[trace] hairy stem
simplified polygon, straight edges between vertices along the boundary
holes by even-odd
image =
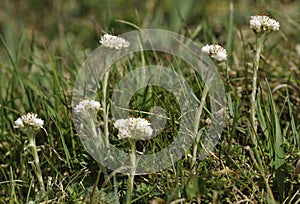
[[[251,99],[250,98],[251,104],[250,112],[251,122],[252,128],[251,128],[254,145],[257,146],[257,141],[256,137],[257,133],[257,128],[256,109],[256,102],[257,84],[257,77],[259,66],[260,57],[262,49],[264,39],[264,35],[257,35],[256,40],[256,52],[254,61],[253,74],[252,88]]]
[[[109,137],[108,120],[108,107],[106,103],[106,96],[108,83],[109,75],[109,70],[107,70],[104,76],[103,93],[102,105],[103,109],[104,121],[104,125],[105,141],[105,146],[108,147],[109,145]]]
[[[35,170],[35,171],[40,188],[41,192],[43,193],[45,192],[45,188],[43,180],[41,168],[39,158],[37,152],[36,144],[35,139],[35,135],[32,135],[28,136],[29,141],[29,145],[28,145],[31,150],[32,155],[34,160]],[[34,134],[36,133],[31,133]]]
[[[128,180],[128,186],[126,202],[128,204],[130,203],[132,199],[133,189],[134,179],[136,168],[136,140],[134,139],[129,139],[130,144],[131,146],[131,150],[130,159],[131,171]]]
[[[251,128],[251,132],[250,137],[251,135],[251,140],[254,146],[254,153],[257,161],[260,167],[263,168],[260,157],[258,152],[257,145],[258,147],[257,138],[257,127],[256,108],[256,103],[257,83],[257,78],[259,66],[259,64],[262,48],[265,35],[263,34],[261,35],[257,35],[256,38],[256,52],[254,62],[253,73],[253,77],[252,90],[250,102],[251,102],[250,112]]]

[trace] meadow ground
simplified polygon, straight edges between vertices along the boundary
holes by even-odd
[[[119,0],[92,0],[78,1],[66,0],[44,1],[30,0],[26,1],[2,0],[0,4],[0,67],[0,203],[166,203],[300,203],[300,164],[296,165],[300,157],[300,18],[300,2],[296,0],[247,0],[243,1],[207,0],[190,0],[182,1],[162,0],[129,1]],[[72,100],[72,93],[80,68],[91,52],[98,47],[101,36],[106,33],[118,35],[131,31],[148,28],[169,30],[192,40],[200,46],[207,44],[221,44],[226,48],[228,57],[224,63],[212,59],[215,64],[224,84],[227,103],[227,114],[220,140],[206,158],[193,160],[193,153],[203,150],[201,142],[209,132],[212,103],[207,96],[203,101],[204,106],[200,119],[191,121],[201,133],[200,141],[185,150],[185,156],[165,169],[155,173],[134,176],[132,198],[126,198],[131,187],[126,174],[117,173],[98,162],[86,151],[75,128]],[[103,106],[97,115],[100,131],[107,131],[110,143],[122,151],[131,153],[132,142],[118,139],[110,107],[112,94],[115,87],[124,76],[142,65],[158,65],[168,67],[186,80],[199,102],[205,93],[205,84],[199,75],[184,61],[168,54],[159,52],[145,51],[125,58],[114,64],[109,74],[105,95],[101,93],[104,84],[100,84],[95,100],[101,101],[101,106],[107,104],[107,115],[103,114]],[[136,146],[137,154],[153,153],[164,149],[175,139],[182,121],[182,114],[179,110],[181,105],[171,92],[159,86],[148,86],[138,90],[130,99],[130,116],[152,118],[148,115],[152,107],[162,107],[166,116],[164,130],[153,140],[137,141]],[[14,120],[28,112],[35,112],[44,122],[43,128],[38,132],[35,139],[41,170],[39,174],[33,148],[29,145],[30,138],[26,132],[14,128]],[[249,20],[252,15],[267,15],[277,20],[280,24],[280,30],[269,33],[265,36],[261,54],[257,55],[258,51],[257,36],[249,26]],[[259,61],[259,68],[257,74],[257,89],[254,106],[252,101],[254,68]],[[254,107],[257,129],[253,125],[251,107]],[[43,177],[43,192],[38,175]]]

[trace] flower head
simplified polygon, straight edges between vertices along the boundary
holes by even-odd
[[[99,42],[105,47],[114,48],[118,50],[120,50],[120,49],[128,47],[131,44],[128,41],[121,37],[115,36],[108,34],[104,34],[101,38],[101,40]]]
[[[152,135],[153,131],[153,129],[149,126],[152,124],[145,119],[143,118],[134,118],[130,117],[127,119],[119,119],[115,121],[114,126],[116,128],[119,130],[118,137],[119,139],[130,138],[135,138],[137,137],[141,139],[144,138],[148,138]]]
[[[264,32],[269,33],[267,32],[275,31],[279,30],[280,26],[279,22],[265,15],[257,15],[255,16],[251,16],[250,19],[250,28],[254,30],[254,31],[258,33],[260,32]]]
[[[37,119],[37,114],[33,113],[27,113],[18,118],[14,123],[14,128],[18,128],[23,129],[30,128],[37,129],[35,130],[42,128],[44,124],[44,121],[42,119],[38,118]]]
[[[98,101],[92,100],[84,100],[82,101],[77,105],[76,106],[74,109],[75,112],[77,113],[81,113],[87,110],[91,110],[98,111],[100,108],[100,103]]]
[[[227,58],[227,54],[226,50],[223,46],[219,45],[204,45],[206,46],[202,47],[202,52],[206,53],[207,54],[211,57],[221,62],[226,60]]]

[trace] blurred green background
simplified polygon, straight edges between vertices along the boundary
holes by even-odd
[[[16,50],[22,37],[30,40],[34,38],[42,47],[45,42],[46,47],[56,50],[61,42],[70,40],[72,45],[78,45],[77,49],[84,48],[94,48],[98,45],[97,42],[101,34],[108,32],[112,34],[119,34],[136,29],[132,26],[121,21],[125,21],[133,24],[141,28],[155,28],[164,29],[176,32],[184,32],[184,30],[194,30],[201,23],[203,32],[199,33],[198,40],[205,41],[213,40],[217,38],[220,43],[225,43],[227,36],[227,31],[230,8],[228,0],[147,0],[143,1],[133,0],[85,0],[81,1],[65,0],[42,1],[34,0],[21,1],[13,0],[2,0],[0,4],[0,30],[9,49]],[[245,0],[241,1],[232,1],[234,4],[234,25],[237,29],[248,24],[250,15],[265,13],[276,16],[277,20],[286,19],[289,23],[281,25],[285,31],[289,30],[289,34],[297,35],[299,32],[299,28],[294,28],[293,21],[299,20],[300,1],[284,0]],[[1,59],[5,58],[1,50]],[[294,39],[299,42],[298,38]]]

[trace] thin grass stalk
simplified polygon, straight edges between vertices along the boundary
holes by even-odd
[[[193,153],[191,165],[192,169],[192,173],[194,174],[196,173],[196,169],[195,165],[197,157],[197,149],[201,134],[200,135],[200,131],[198,131],[199,127],[200,119],[202,114],[203,108],[205,104],[206,97],[208,93],[209,89],[209,86],[205,85],[204,90],[203,90],[201,99],[200,104],[198,108],[196,113],[195,124],[194,130],[195,138],[193,149]]]
[[[250,156],[259,172],[260,172],[263,178],[267,192],[270,197],[270,198],[273,202],[275,201],[273,193],[270,184],[269,186],[269,182],[265,173],[263,169],[259,167],[261,166],[258,163],[254,153],[250,148],[249,150]]]
[[[94,202],[95,193],[99,182],[102,171],[100,170],[102,170],[102,166],[100,165],[99,164],[99,169],[95,184],[94,183],[94,187],[93,187],[90,199],[90,204],[93,204]]]

